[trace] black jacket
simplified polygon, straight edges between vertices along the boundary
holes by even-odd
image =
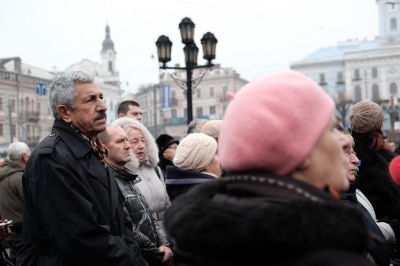
[[[53,126],[52,133],[41,142],[33,152],[25,169],[23,178],[24,202],[23,237],[37,244],[40,251],[39,265],[147,265],[142,256],[138,246],[129,236],[133,233],[124,224],[123,199],[118,189],[114,178],[110,178],[108,170],[91,151],[91,145],[75,132],[67,123],[56,119]]]
[[[134,234],[134,239],[139,245],[144,257],[150,266],[155,265],[161,265],[161,261],[164,256],[159,252],[158,247],[162,245],[167,246],[173,249],[171,241],[167,237],[164,231],[157,222],[155,224],[147,203],[144,197],[140,192],[140,191],[135,185],[135,183],[140,182],[140,179],[126,168],[122,170],[111,166],[110,167],[111,172],[116,179],[119,187],[125,199],[124,204],[130,216],[133,226],[132,230]]]
[[[164,224],[168,233],[175,239],[175,266],[196,266],[205,265],[209,266],[270,265],[294,265],[301,258],[317,250],[332,250],[347,251],[362,257],[371,238],[362,216],[351,208],[347,207],[326,193],[306,183],[286,177],[278,177],[265,173],[231,174],[227,177],[219,180],[198,185],[174,201],[172,205],[166,212]]]
[[[397,154],[386,150],[377,150],[370,147],[372,141],[366,134],[358,134],[353,132],[353,137],[355,141],[355,150],[359,159],[361,160],[361,164],[357,178],[359,182],[359,188],[369,200],[373,206],[378,220],[388,216],[391,219],[396,219],[400,221],[400,189],[393,181],[389,173],[389,165],[391,161]],[[397,234],[395,238],[399,239]]]
[[[171,202],[180,195],[185,193],[193,187],[204,182],[215,181],[217,177],[211,176],[213,175],[205,174],[200,172],[182,169],[176,166],[167,166],[167,176],[165,180],[166,190],[171,201]]]
[[[352,183],[349,190],[345,193],[341,193],[341,201],[345,204],[354,208],[362,214],[373,236],[373,241],[370,246],[369,250],[371,254],[377,261],[381,265],[389,265],[390,259],[389,247],[384,236],[381,231],[376,222],[371,216],[367,209],[365,209],[363,205],[359,203],[355,192],[358,185],[358,183]]]

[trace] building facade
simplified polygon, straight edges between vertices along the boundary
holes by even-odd
[[[186,136],[187,126],[187,101],[184,86],[180,87],[177,83],[185,85],[186,79],[186,73],[183,69],[172,73],[165,72],[160,75],[160,84],[145,86],[139,89],[135,96],[135,100],[140,103],[143,114],[143,124],[150,130],[155,138],[159,135],[165,133],[180,139]],[[244,79],[232,68],[223,68],[217,63],[211,70],[199,69],[193,70],[192,102],[193,110],[193,119],[201,118],[210,120],[215,119],[222,119],[229,101],[225,94],[229,91],[236,92],[248,82]],[[168,92],[168,95],[163,95],[163,91]],[[169,86],[169,89],[164,89]]]
[[[51,132],[51,127],[54,120],[48,104],[48,90],[51,83],[60,73],[55,69],[52,71],[45,70],[23,63],[19,57],[11,58],[0,58],[0,157],[4,155],[9,143],[17,141],[26,142],[32,149],[45,137]],[[106,31],[106,37],[103,43],[101,53],[102,64],[95,63],[90,60],[85,59],[80,62],[70,66],[65,71],[81,70],[86,72],[95,76],[95,82],[103,93],[107,109],[107,119],[109,123],[116,119],[117,108],[121,98],[123,91],[120,87],[118,71],[116,71],[116,52],[114,49],[114,44],[110,37],[110,30],[107,24]]]
[[[369,99],[381,104],[385,112],[385,130],[393,130],[400,127],[398,116],[399,108],[397,104],[397,100],[399,96],[400,75],[400,3],[384,0],[376,0],[377,8],[379,15],[379,35],[372,40],[349,40],[339,43],[334,47],[324,47],[319,49],[304,59],[291,64],[291,69],[302,72],[314,80],[336,101],[339,106],[343,103],[352,103],[347,106],[347,110],[342,110],[341,115],[344,122],[348,127],[348,113],[352,104],[365,99]]]

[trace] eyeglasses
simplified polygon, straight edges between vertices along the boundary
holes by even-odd
[[[355,151],[351,149],[344,149],[344,154],[345,152],[346,156],[348,156],[352,155],[357,156]]]

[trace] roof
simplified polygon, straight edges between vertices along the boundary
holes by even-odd
[[[311,54],[307,56],[304,60],[311,59],[316,59],[334,57],[339,57],[343,56],[346,52],[353,51],[366,50],[375,48],[380,47],[381,43],[377,41],[372,41],[374,42],[368,41],[370,42],[362,42],[352,43],[340,45],[333,47],[324,47],[320,48]]]

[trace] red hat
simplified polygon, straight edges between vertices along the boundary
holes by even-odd
[[[223,167],[229,171],[258,170],[263,170],[282,175],[288,174],[303,162],[317,142],[328,124],[335,109],[335,104],[328,94],[312,80],[299,72],[291,71],[284,72],[275,74],[247,84],[239,91],[231,101],[225,114],[219,138],[219,156]]]

